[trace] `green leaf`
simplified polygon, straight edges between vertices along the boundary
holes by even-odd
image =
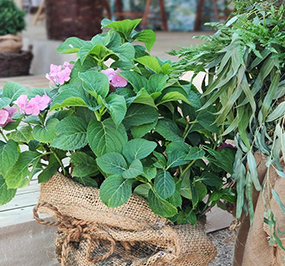
[[[133,161],[132,162],[127,170],[123,172],[123,177],[127,179],[130,179],[135,178],[140,175],[144,175],[143,166],[140,160],[138,159],[136,159]]]
[[[148,198],[149,190],[150,190],[150,186],[147,184],[141,184],[137,186],[136,186],[134,190],[134,193],[145,198]]]
[[[9,105],[11,101],[10,98],[5,97],[1,97],[0,100],[0,109],[1,109]]]
[[[122,205],[127,202],[131,195],[132,191],[132,180],[128,179],[124,179],[123,177],[115,175],[107,177],[100,187],[100,197],[103,203],[112,208],[115,207]]]
[[[35,126],[32,131],[33,136],[35,139],[36,140],[43,143],[51,143],[54,139],[56,136],[55,130],[57,123],[58,125],[59,120],[55,118],[53,118],[48,121],[47,120],[46,126],[43,127],[39,125]]]
[[[15,189],[8,189],[7,185],[5,181],[5,180],[1,174],[0,176],[0,206],[6,204],[13,199],[15,195],[17,190]]]
[[[72,175],[76,177],[85,177],[95,175],[98,173],[98,170],[96,162],[94,158],[83,152],[78,152],[80,151],[76,152],[75,152],[70,155],[70,162],[74,164]]]
[[[73,116],[70,116],[65,118],[57,123],[56,128],[56,134],[58,134],[58,136],[52,141],[51,146],[62,150],[74,150],[82,148],[87,145],[87,124],[85,120],[81,118]]]
[[[186,103],[190,104],[189,100],[182,94],[180,92],[176,91],[170,91],[166,93],[158,103],[158,105],[160,105],[167,102],[180,101],[182,101]]]
[[[108,95],[109,91],[109,80],[107,76],[103,73],[92,70],[90,70],[83,73],[79,73],[79,78],[82,80],[83,88],[98,100],[98,96],[100,95],[103,99]]]
[[[168,76],[160,73],[159,74],[155,74],[151,75],[147,83],[147,90],[149,94],[151,94],[157,92],[161,92],[165,88],[167,84]]]
[[[42,155],[42,154],[35,152],[29,151],[25,151],[21,153],[20,154],[17,161],[12,168],[8,171],[4,177],[6,181],[6,183],[9,189],[11,188],[14,189],[21,187],[22,187],[23,183],[22,185],[23,180],[27,181],[30,180],[33,174],[33,168],[30,172],[29,169],[32,164],[35,168],[35,166],[40,159]],[[28,177],[28,180],[25,178]]]
[[[202,159],[205,155],[205,151],[198,147],[194,146],[195,147],[191,147],[189,152],[185,158],[185,160],[193,160]]]
[[[101,122],[94,120],[90,121],[88,126],[87,131],[88,142],[92,150],[97,157],[99,157],[106,153],[111,152],[122,152],[123,148],[126,144],[128,140],[127,136],[126,131],[123,125],[121,124],[117,127],[111,118],[109,118]]]
[[[144,43],[148,51],[150,52],[156,40],[156,35],[154,31],[150,29],[145,29],[140,32],[136,38],[137,41],[142,42]]]
[[[183,140],[181,131],[180,130],[177,125],[172,120],[166,119],[160,119],[158,122],[156,127],[155,130],[157,132],[161,135],[167,140],[172,141],[176,141]]]
[[[284,101],[280,103],[272,112],[272,113],[269,114],[266,120],[266,122],[271,122],[276,120],[282,116],[284,115],[285,111],[285,103]]]
[[[128,162],[132,162],[133,160],[138,159],[140,160],[145,158],[150,154],[153,152],[157,145],[155,142],[146,140],[144,139],[133,139],[129,141],[126,144],[123,148],[123,154],[125,158],[126,158]]]
[[[190,180],[190,176],[186,175],[184,175],[181,181],[181,186],[180,191],[179,191],[181,196],[188,199],[192,200],[192,192]]]
[[[203,183],[199,182],[195,182],[194,185],[195,188],[197,192],[198,198],[198,202],[203,200],[207,194],[207,188]]]
[[[169,201],[173,206],[177,207],[181,207],[182,205],[182,198],[180,194],[176,189],[174,193],[169,199]]]
[[[209,148],[207,148],[207,152],[212,156],[207,156],[208,161],[212,163],[222,169],[231,174],[233,173],[233,164],[232,157],[228,156],[228,155],[221,152],[219,152]]]
[[[19,156],[20,152],[18,151],[18,147],[17,143],[12,140],[10,140],[6,143],[0,140],[0,174],[2,174],[4,176],[11,168],[17,160]]]
[[[159,116],[159,115],[156,109],[152,107],[146,105],[140,104],[132,104],[128,109],[127,113],[123,121],[124,124],[126,128],[129,128],[133,126],[138,126],[151,123],[157,121]]]
[[[155,190],[160,197],[164,199],[167,199],[173,195],[175,191],[175,184],[170,173],[162,170],[158,172],[156,178],[155,176],[154,185]]]
[[[142,175],[150,181],[155,178],[155,177],[157,174],[157,168],[153,167],[143,167],[144,174]]]
[[[116,125],[119,125],[122,121],[124,118],[126,114],[126,110],[127,110],[125,98],[123,96],[115,94],[112,94],[107,97],[105,102],[103,101],[104,104],[110,113],[112,118]]]
[[[28,89],[18,83],[11,81],[9,81],[4,85],[2,97],[6,97],[10,99],[12,103],[13,102],[18,99],[17,98],[23,94],[27,94],[28,93]]]
[[[134,92],[139,92],[142,88],[146,88],[147,80],[144,76],[141,75],[134,71],[123,71],[119,73],[121,74],[120,75],[125,78],[128,82],[129,83],[132,85]]]
[[[167,168],[171,168],[179,166],[186,164],[187,164],[187,161],[183,159],[185,159],[186,153],[183,151],[179,150],[175,150],[169,154],[168,157],[167,164]]]
[[[125,19],[121,21],[115,21],[113,22],[109,20],[104,19],[102,22],[102,28],[110,28],[115,30],[120,33],[122,33],[124,37],[126,40],[130,40],[131,39],[131,35],[132,33],[139,24],[141,21],[141,19],[129,20],[131,19]]]
[[[155,121],[151,123],[138,126],[134,126],[130,128],[133,138],[140,138],[144,137],[147,133],[154,129],[157,123],[157,121]]]
[[[97,189],[98,185],[97,183],[96,180],[92,179],[92,178],[87,176],[83,177],[76,177],[78,176],[74,177],[73,178],[74,181],[79,183],[85,186],[90,187],[96,187]]]
[[[262,187],[260,183],[258,178],[257,167],[255,159],[253,154],[251,153],[253,152],[248,152],[247,155],[247,161],[250,174],[251,179],[257,191],[261,191],[262,189]]]
[[[201,181],[208,186],[219,186],[223,184],[223,180],[221,178],[214,174],[210,172],[203,172],[201,176],[201,178],[197,179]]]
[[[29,126],[23,126],[23,127],[16,131],[14,131],[8,134],[7,135],[8,138],[15,141],[16,142],[29,142],[32,138],[32,128]]]
[[[144,57],[137,58],[136,61],[156,73],[163,73],[163,71],[156,57],[150,56],[142,56]]]
[[[57,52],[62,54],[77,53],[81,47],[85,45],[87,42],[76,37],[69,37],[71,38],[67,38],[56,50]]]
[[[96,159],[97,164],[101,170],[105,173],[110,174],[121,175],[125,171],[129,168],[128,167],[127,163],[124,158],[120,153],[114,152],[109,152]]]
[[[152,211],[158,215],[164,217],[172,217],[177,214],[177,208],[170,203],[159,196],[156,192],[151,189],[149,191],[148,199],[149,205]]]

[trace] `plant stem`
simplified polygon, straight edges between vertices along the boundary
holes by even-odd
[[[62,169],[64,175],[66,176],[66,172],[63,164],[59,157],[58,157],[56,153],[52,148],[51,150],[52,154],[53,154],[60,165]]]
[[[181,177],[186,173],[189,168],[193,165],[196,160],[193,160],[183,171],[181,174]]]
[[[6,142],[8,142],[8,140],[2,131],[1,129],[0,132],[0,133],[2,137],[3,137]]]

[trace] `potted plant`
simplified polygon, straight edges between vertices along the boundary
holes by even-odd
[[[224,127],[224,135],[234,133],[237,150],[234,167],[234,175],[237,191],[236,216],[242,223],[240,237],[237,242],[238,249],[242,249],[236,257],[235,265],[248,265],[249,261],[255,265],[273,265],[277,260],[280,266],[280,256],[284,257],[284,242],[282,245],[282,235],[284,220],[284,197],[282,193],[284,173],[284,105],[284,53],[285,49],[284,40],[284,19],[285,15],[283,1],[240,1],[235,2],[236,9],[235,14],[225,23],[219,23],[211,24],[219,28],[213,36],[203,36],[204,43],[197,47],[187,47],[177,51],[172,51],[172,54],[180,56],[182,60],[173,68],[182,71],[205,71],[208,82],[203,91],[204,97],[210,97],[200,109],[203,110],[214,104],[217,109],[216,125]],[[244,261],[242,262],[244,247],[247,240]],[[244,243],[239,245],[242,238]],[[246,211],[250,216],[244,215]]]
[[[190,262],[195,260],[198,265],[205,265],[216,255],[214,250],[205,239],[192,250],[189,246],[198,221],[205,219],[206,212],[216,205],[225,208],[225,201],[235,202],[235,191],[230,185],[236,148],[226,142],[231,136],[221,136],[221,127],[214,125],[216,108],[212,106],[200,110],[206,101],[191,82],[182,80],[178,72],[172,70],[173,62],[152,56],[148,53],[156,40],[153,30],[135,31],[140,20],[127,20],[115,22],[106,19],[102,20],[102,28],[109,28],[109,32],[98,34],[88,42],[75,37],[69,38],[56,49],[60,53],[77,53],[77,61],[70,63],[66,62],[60,66],[51,65],[51,70],[47,77],[51,82],[51,89],[27,89],[11,81],[4,86],[1,99],[1,134],[4,140],[0,142],[1,205],[7,203],[15,194],[17,189],[28,184],[36,172],[42,189],[39,204],[35,211],[35,217],[40,220],[37,214],[38,209],[53,213],[60,221],[62,234],[58,237],[60,254],[73,253],[88,246],[87,259],[93,262],[99,258],[91,256],[95,244],[87,236],[82,243],[74,236],[79,227],[73,228],[74,224],[81,224],[80,236],[89,229],[84,220],[96,222],[92,232],[112,250],[119,248],[122,257],[122,246],[114,245],[114,239],[119,239],[125,250],[133,251],[132,246],[142,238],[143,252],[139,259],[145,263],[151,257],[152,263]],[[100,261],[113,254],[101,250]],[[68,256],[59,256],[63,264],[68,260]],[[71,248],[69,244],[73,239],[77,244]],[[11,109],[14,103],[20,112]],[[183,237],[184,241],[177,240],[177,236]],[[85,247],[78,248],[78,241]],[[18,148],[26,145],[26,151]],[[138,231],[140,235],[133,235],[133,231]],[[129,214],[135,212],[135,218]],[[107,223],[111,228],[106,228]]]
[[[12,0],[1,0],[0,3],[0,68],[0,77],[5,77],[14,76],[25,75],[29,74],[29,70],[31,61],[33,56],[31,51],[21,51],[22,47],[22,37],[19,33],[25,29],[26,24],[24,19],[25,15],[24,11],[19,9],[16,5]]]

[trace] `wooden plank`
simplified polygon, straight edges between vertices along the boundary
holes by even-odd
[[[19,77],[14,77],[4,78],[0,78],[0,88],[1,90],[8,81],[13,81],[18,83],[22,85],[27,88],[49,88],[49,80],[48,80],[43,76],[23,76]]]

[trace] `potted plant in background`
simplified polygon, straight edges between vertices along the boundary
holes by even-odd
[[[178,265],[207,265],[216,255],[215,249],[203,232],[199,221],[204,221],[206,212],[216,205],[225,208],[225,201],[236,202],[235,190],[230,186],[236,148],[225,142],[232,136],[221,136],[221,127],[214,125],[216,108],[212,106],[200,110],[206,101],[191,82],[181,80],[179,71],[173,71],[173,62],[151,56],[149,52],[155,41],[155,33],[151,30],[135,31],[141,20],[127,20],[116,22],[104,19],[101,26],[110,30],[95,36],[88,42],[75,37],[69,38],[56,49],[60,53],[77,53],[77,61],[70,63],[66,62],[60,66],[51,65],[51,70],[47,77],[51,82],[51,89],[27,89],[14,82],[7,83],[3,90],[1,100],[1,133],[4,139],[0,144],[1,204],[8,202],[15,194],[17,189],[27,185],[34,174],[38,173],[38,179],[41,184],[41,196],[35,210],[35,217],[41,223],[59,226],[60,232],[57,237],[57,255],[62,264],[89,260],[104,266],[108,261],[121,265],[128,262],[151,265],[174,263]],[[51,214],[59,220],[55,223],[45,222],[39,218],[37,211]],[[15,112],[13,105],[18,106],[19,112]]]
[[[33,56],[31,51],[21,51],[22,47],[22,36],[18,33],[21,33],[25,28],[26,24],[24,19],[25,15],[24,11],[20,10],[12,0],[1,0],[0,3],[0,77],[6,77],[15,76],[28,75],[29,73],[30,66]]]
[[[283,1],[235,1],[235,15],[225,23],[218,23],[212,24],[219,29],[213,36],[203,36],[204,43],[200,46],[184,48],[178,51],[172,51],[172,54],[180,56],[181,60],[174,68],[178,71],[186,71],[190,70],[198,72],[202,71],[206,72],[207,84],[203,89],[203,96],[209,98],[200,110],[212,105],[217,107],[217,114],[215,125],[224,127],[224,135],[234,133],[237,150],[234,168],[234,175],[237,191],[236,217],[242,222],[236,246],[235,265],[255,265],[281,265],[285,254],[282,232],[284,232],[284,160],[285,149],[284,134],[284,114],[285,110],[284,97],[285,92],[284,83],[284,57],[285,47],[284,20],[285,14]]]

